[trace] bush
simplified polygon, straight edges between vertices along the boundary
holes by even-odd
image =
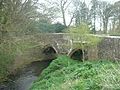
[[[48,68],[44,70],[40,76],[37,81],[34,82],[30,90],[102,90],[100,89],[107,90],[116,90],[120,89],[120,88],[114,85],[117,83],[119,86],[120,79],[119,81],[120,75],[120,74],[115,74],[118,73],[114,71],[119,70],[117,67],[119,66],[117,64],[110,61],[91,61],[80,62],[72,60],[69,58],[65,56],[60,56],[60,57],[52,62]],[[112,71],[112,77],[110,73],[110,72],[107,71]],[[107,88],[106,86],[103,86],[107,84]],[[108,86],[111,86],[109,89]],[[115,81],[114,79],[115,77]]]
[[[1,43],[0,46],[0,83],[6,80],[8,75],[9,75],[9,71],[10,65],[12,65],[14,58],[15,52],[15,48],[11,42],[3,42],[5,43]]]

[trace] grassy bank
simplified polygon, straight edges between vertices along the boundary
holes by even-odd
[[[51,63],[49,67],[44,70],[40,76],[37,81],[34,82],[30,90],[120,90],[120,71],[119,69],[120,67],[118,63],[114,63],[110,61],[104,61],[106,60],[100,61],[89,61],[81,62],[72,60],[69,58],[65,56],[61,56],[59,57]]]

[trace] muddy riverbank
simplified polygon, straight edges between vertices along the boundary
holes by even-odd
[[[10,76],[9,80],[4,83],[5,84],[0,85],[0,90],[29,90],[29,88],[30,88],[32,84],[37,78],[45,68],[49,66],[49,64],[53,61],[51,60],[48,60],[44,61],[37,61],[30,64],[23,68],[24,69],[19,70],[19,72],[17,72],[17,74],[13,76],[14,75]]]

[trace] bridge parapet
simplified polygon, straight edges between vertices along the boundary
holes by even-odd
[[[41,33],[43,34],[28,35],[24,36],[22,40],[36,44],[34,45],[36,46],[32,48],[37,48],[37,49],[34,50],[34,52],[38,53],[39,53],[40,56],[44,55],[42,53],[43,49],[48,48],[45,46],[50,46],[54,48],[58,54],[65,54],[69,55],[73,49],[75,49],[74,45],[76,42],[81,43],[79,40],[80,36],[78,34],[78,39],[75,39],[75,38],[77,35],[65,33],[43,33],[45,34]],[[118,36],[110,36],[98,35],[94,35],[101,38],[103,38],[103,39],[99,44],[98,46],[91,47],[87,48],[88,55],[87,55],[89,59],[99,58],[103,59],[101,58],[120,59],[120,37]],[[39,48],[39,50],[38,50],[38,46]],[[37,50],[39,51],[37,52],[37,51]]]

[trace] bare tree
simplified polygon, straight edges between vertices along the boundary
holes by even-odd
[[[89,9],[86,4],[85,1],[83,2],[80,0],[74,0],[73,3],[73,4],[75,8],[74,13],[75,11],[75,23],[76,25],[80,25],[82,23],[87,23],[88,24],[90,20],[89,15]]]
[[[98,0],[91,0],[91,5],[92,3],[91,10],[91,16],[93,20],[93,24],[94,28],[93,29],[93,33],[96,34],[96,21],[98,9]]]
[[[34,19],[36,19],[37,16],[38,18],[38,12],[36,10],[37,7],[36,6],[37,0],[25,0],[24,2],[21,0],[8,0],[10,1],[6,0],[2,0],[4,1],[3,4],[4,2],[2,9],[3,12],[4,10],[4,15],[2,15],[3,19],[4,17],[5,19],[3,26],[4,30],[8,31],[13,30],[11,31],[21,30],[25,30],[29,23]]]
[[[98,5],[99,5],[98,11],[98,15],[99,15],[103,24],[103,28],[104,34],[106,34],[108,30],[108,27],[109,19],[112,15],[112,13],[111,6],[113,6],[105,1],[99,1]]]
[[[117,2],[116,1],[112,8],[113,14],[113,29],[116,33],[120,33],[120,1]]]
[[[56,11],[57,10],[59,11],[55,13],[58,15],[57,18],[62,18],[63,24],[66,26],[70,26],[74,17],[74,13],[72,13],[71,18],[68,24],[67,23],[68,20],[66,20],[66,15],[67,15],[69,10],[68,10],[70,7],[72,3],[72,0],[46,0],[48,4],[46,5],[50,5],[47,7],[51,7],[55,9],[52,9]]]

